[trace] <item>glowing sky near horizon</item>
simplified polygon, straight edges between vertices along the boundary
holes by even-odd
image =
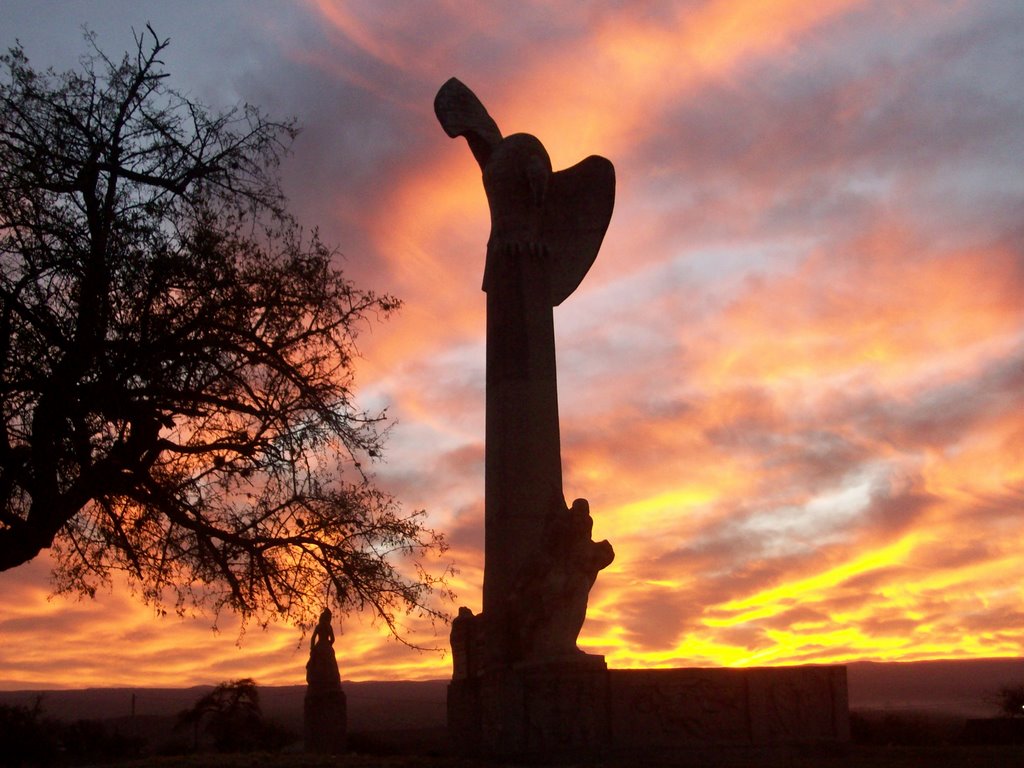
[[[174,86],[215,107],[248,100],[274,115],[295,115],[305,128],[281,170],[294,212],[345,253],[344,266],[356,283],[402,297],[402,313],[361,336],[360,393],[365,406],[387,406],[396,423],[377,481],[449,536],[458,602],[479,610],[482,572],[484,296],[479,290],[488,212],[477,168],[464,142],[448,140],[432,115],[432,95],[449,76],[458,76],[479,95],[504,133],[528,130],[546,143],[556,169],[600,153],[617,166],[617,204],[602,252],[579,290],[555,311],[565,494],[589,498],[597,537],[612,541],[617,560],[598,577],[580,644],[615,667],[738,665],[1024,655],[1024,255],[1024,104],[1023,5],[1015,0],[821,0],[641,2],[383,3],[367,0],[65,3],[7,0],[0,8],[0,47],[20,39],[35,66],[69,69],[83,50],[79,27],[89,24],[107,53],[119,53],[147,21],[173,42],[165,58]],[[92,600],[48,599],[47,559],[0,575],[0,688],[193,685],[252,675],[263,684],[301,684],[306,655],[294,628],[251,626],[241,640],[230,616],[215,635],[209,619],[158,618],[121,588]],[[360,617],[348,617],[336,647],[345,679],[442,678],[450,674],[450,658],[409,650]],[[446,645],[447,629],[407,620],[412,641]]]

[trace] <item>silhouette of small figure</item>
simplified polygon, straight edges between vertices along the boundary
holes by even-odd
[[[483,614],[474,615],[468,607],[459,607],[458,614],[452,622],[450,634],[450,644],[452,652],[454,679],[465,679],[479,676],[483,671],[485,629]]]
[[[333,646],[335,637],[331,624],[332,612],[326,608],[321,614],[317,625],[312,634],[310,644],[310,655],[306,667],[306,681],[311,688],[324,689],[341,689],[340,675]]]

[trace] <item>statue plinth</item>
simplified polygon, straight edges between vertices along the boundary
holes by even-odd
[[[305,751],[317,754],[341,754],[347,750],[347,699],[340,687],[334,690],[319,690],[308,688],[303,701]]]

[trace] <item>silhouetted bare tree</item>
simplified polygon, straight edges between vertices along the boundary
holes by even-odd
[[[1019,718],[1024,717],[1024,684],[1002,686],[996,695],[996,703],[1002,715],[1008,717]]]
[[[48,546],[55,550],[57,591],[90,593],[122,569],[143,598],[160,606],[231,608],[247,619],[280,617],[312,625],[328,591],[341,610],[370,606],[394,629],[394,610],[411,609],[438,616],[430,597],[446,584],[418,566],[407,576],[391,560],[404,553],[416,560],[445,545],[418,513],[406,514],[363,473],[361,462],[380,456],[385,414],[365,414],[352,402],[352,363],[358,327],[399,307],[397,299],[354,288],[315,233],[305,234],[287,211],[275,168],[296,131],[292,122],[274,122],[249,105],[216,114],[167,87],[160,55],[168,43],[148,29],[120,62],[107,58],[87,34],[90,51],[79,72],[36,72],[19,46],[0,58],[7,71],[0,90],[0,571],[27,562]]]
[[[262,724],[262,713],[257,686],[253,678],[245,678],[222,683],[196,701],[195,705],[177,714],[175,730],[191,727],[193,732],[193,749],[198,751],[200,730],[204,730],[212,736],[216,747],[220,751],[245,751],[259,745],[259,730]]]

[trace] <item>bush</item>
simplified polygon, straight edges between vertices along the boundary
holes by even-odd
[[[0,705],[0,766],[15,768],[22,766],[49,765],[55,759],[57,752],[56,743],[53,734],[56,724],[53,720],[43,720],[42,714],[41,699],[37,699],[33,707]]]
[[[124,759],[137,756],[142,752],[142,740],[124,735],[97,720],[79,720],[69,724],[57,724],[56,732],[63,755],[72,762],[93,762],[97,760]]]
[[[997,702],[1001,713],[1006,717],[1024,717],[1024,684],[1018,685],[1005,686],[1000,689],[997,695]]]
[[[297,735],[278,723],[264,720],[260,706],[257,685],[250,677],[239,680],[221,683],[202,697],[190,708],[179,713],[176,729],[191,727],[193,734],[193,749],[198,750],[200,742],[199,736],[201,732],[211,740],[215,749],[220,752],[246,752],[258,750],[276,751],[296,740]]]

